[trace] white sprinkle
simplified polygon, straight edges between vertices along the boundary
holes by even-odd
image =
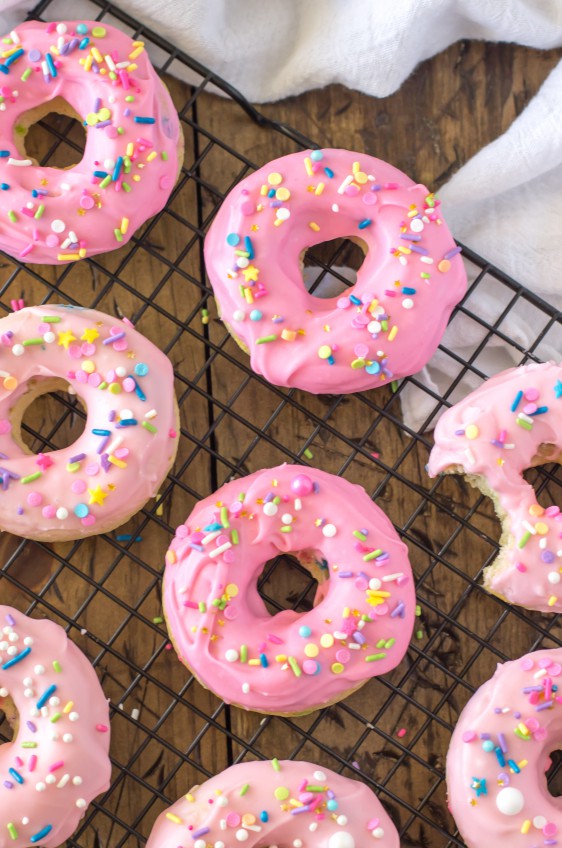
[[[337,190],[337,194],[343,195],[346,187],[353,181],[353,175],[348,175],[341,184]]]
[[[383,582],[390,582],[401,578],[405,575],[402,573],[394,573],[396,574],[387,575],[382,578]]]
[[[16,44],[20,44],[21,42],[19,36],[15,30],[10,33],[10,39],[11,37],[13,43]]]
[[[153,409],[151,410],[144,415],[145,419],[149,419],[149,420],[153,419],[158,416],[157,415],[157,411]]]
[[[65,774],[61,779],[57,785],[57,789],[65,788],[66,784],[70,781],[70,776],[69,774]]]
[[[56,219],[52,221],[51,226],[52,231],[56,233],[61,233],[65,230],[66,226],[64,222],[60,219]]]
[[[219,536],[223,532],[222,528],[208,533],[201,541],[201,545],[205,546]]]
[[[294,507],[295,511],[300,511],[302,508],[302,502],[300,498],[296,498],[294,502]]]
[[[31,159],[24,159],[20,160],[10,157],[8,160],[7,164],[17,166],[29,166],[33,164]]]
[[[209,557],[214,558],[232,547],[232,542],[227,542],[222,545],[209,552]]]

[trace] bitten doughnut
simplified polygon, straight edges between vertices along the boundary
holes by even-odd
[[[0,250],[28,263],[63,264],[121,247],[145,221],[163,208],[174,186],[183,158],[183,139],[176,110],[167,90],[150,63],[142,41],[135,41],[114,27],[89,21],[41,22],[33,21],[21,24],[3,40],[0,64]],[[29,127],[52,110],[78,118],[87,130],[84,156],[78,164],[66,169],[40,166],[25,153],[24,138]]]
[[[550,505],[545,508],[538,504],[534,489],[521,475],[529,467],[558,461],[562,447],[562,367],[551,363],[525,365],[499,373],[443,414],[435,429],[435,446],[431,452],[428,467],[429,474],[434,477],[439,473],[463,473],[470,484],[492,498],[502,525],[501,549],[497,557],[484,573],[484,585],[491,592],[509,601],[528,608],[549,612],[562,612],[561,562],[562,552],[560,542],[562,515],[558,506]]]
[[[266,845],[293,846],[297,848],[354,848],[370,842],[382,848],[399,848],[398,832],[375,794],[363,784],[307,762],[275,761],[251,761],[234,765],[199,786],[193,788],[158,817],[147,843],[147,848],[175,848],[179,845],[191,845],[195,848],[223,848],[243,843],[249,848]]]
[[[174,393],[172,365],[167,357],[137,331],[129,321],[116,319],[95,310],[49,305],[22,309],[0,320],[0,529],[29,538],[44,540],[68,540],[109,531],[122,524],[156,494],[176,455],[178,440],[177,406]],[[78,395],[87,413],[84,432],[70,447],[34,455],[21,439],[21,422],[24,411],[37,396],[62,388]]]
[[[85,656],[68,638],[64,630],[51,621],[32,619],[7,606],[0,606],[0,709],[5,712],[14,730],[13,741],[0,745],[0,848],[25,848],[38,844],[47,848],[56,848],[72,835],[90,802],[109,787],[111,765],[108,754],[110,738],[108,705],[94,670]]]
[[[167,553],[163,590],[163,606],[171,638],[180,658],[202,683],[226,701],[251,710],[273,714],[304,714],[340,700],[370,679],[394,668],[404,657],[412,631],[415,614],[414,583],[406,547],[399,539],[391,523],[360,487],[327,473],[307,467],[283,465],[230,482],[197,505],[184,525],[180,525]],[[314,609],[302,614],[287,609],[271,617],[258,593],[257,582],[266,561],[284,552],[293,552],[320,582]]]
[[[245,179],[229,193],[210,228],[205,244],[206,266],[222,318],[239,345],[250,354],[252,368],[273,384],[301,388],[313,393],[352,393],[372,388],[416,372],[426,364],[439,343],[452,309],[466,291],[466,277],[459,250],[442,218],[437,198],[422,185],[416,184],[396,168],[374,157],[344,150],[328,149],[299,152],[273,161]],[[354,286],[338,297],[323,300],[308,293],[302,279],[302,257],[309,247],[341,236],[357,240],[366,255]]]
[[[544,774],[550,766],[550,753],[562,745],[562,699],[559,694],[562,669],[562,649],[535,651],[520,659],[500,665],[492,678],[479,688],[463,710],[453,734],[447,757],[447,785],[450,809],[468,848],[534,848],[557,845],[562,824],[562,812],[558,799],[549,794]]]

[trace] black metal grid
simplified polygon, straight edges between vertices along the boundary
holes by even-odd
[[[484,377],[482,358],[487,346],[499,340],[518,362],[536,359],[559,342],[560,314],[465,247],[471,285],[450,326],[470,325],[477,340],[467,363],[442,344],[455,375],[442,398],[411,377],[397,388],[348,396],[317,397],[273,387],[257,376],[216,317],[204,269],[202,248],[205,231],[227,191],[255,165],[249,157],[224,139],[232,137],[224,126],[218,134],[206,116],[205,99],[214,85],[226,95],[225,116],[277,142],[281,153],[312,144],[297,132],[266,119],[214,74],[103,0],[88,0],[91,18],[113,22],[150,44],[160,71],[188,72],[191,86],[174,89],[186,140],[186,159],[168,206],[124,247],[110,255],[55,270],[23,265],[5,256],[0,269],[0,307],[8,312],[11,299],[24,296],[28,302],[67,302],[125,313],[154,341],[166,340],[164,348],[174,363],[182,424],[178,460],[159,496],[118,533],[51,547],[4,536],[0,601],[61,622],[94,663],[112,707],[113,785],[90,808],[69,844],[121,846],[142,843],[159,811],[193,784],[240,759],[278,756],[313,760],[364,781],[378,792],[400,829],[402,845],[437,846],[462,845],[446,807],[443,771],[449,736],[461,707],[498,662],[534,648],[562,645],[558,618],[510,607],[486,594],[479,585],[480,570],[496,556],[498,529],[490,503],[456,478],[429,481],[423,470],[432,440],[404,425],[398,400],[409,384],[431,402],[426,425],[449,403],[467,376]],[[233,476],[283,461],[309,463],[362,483],[389,515],[409,547],[417,581],[421,617],[404,663],[384,680],[375,680],[341,704],[300,719],[257,716],[229,708],[190,679],[170,648],[160,614],[159,584],[167,541],[194,503]],[[267,564],[261,582],[262,593],[272,612],[288,603],[300,610],[311,606],[316,584],[298,562],[286,557]],[[49,429],[26,424],[26,436],[35,449],[58,447],[60,438],[74,436],[82,414],[70,397],[58,396],[56,411],[49,407]],[[81,151],[71,120],[41,123],[50,140],[42,161],[53,163],[65,147]],[[557,467],[532,471],[539,499],[556,503],[560,481]],[[508,322],[519,310],[537,329],[535,342],[527,349],[509,337]],[[319,279],[345,262],[348,247],[344,242],[328,255],[314,256]],[[498,297],[498,314],[483,316],[472,310],[475,295],[494,289]],[[32,16],[68,17],[68,4],[59,0],[43,0]],[[439,538],[430,538],[424,527],[439,515]],[[209,309],[210,324],[201,322],[201,309]],[[0,724],[0,739],[7,739],[6,724]]]

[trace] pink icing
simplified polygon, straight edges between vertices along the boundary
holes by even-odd
[[[562,447],[562,368],[552,363],[526,365],[497,374],[442,415],[435,430],[435,444],[427,466],[430,476],[459,467],[466,473],[483,476],[496,495],[501,510],[506,513],[509,537],[501,552],[502,567],[492,574],[485,572],[484,581],[486,588],[512,602],[528,608],[551,612],[562,611],[562,592],[560,588],[560,534],[562,528],[560,510],[555,504],[545,509],[538,505],[533,487],[524,480],[522,472],[537,462],[537,452],[541,444],[552,445],[550,456],[555,457]],[[531,399],[537,408],[529,413],[524,411]]]
[[[325,768],[304,761],[246,761],[231,767],[192,790],[160,815],[153,828],[146,848],[175,848],[179,845],[191,845],[195,848],[223,848],[243,843],[248,847],[268,845],[292,846],[296,848],[319,846],[323,848],[354,848],[371,843],[382,848],[399,848],[399,837],[394,825],[376,796],[368,787]]]
[[[1,214],[0,249],[29,263],[60,264],[115,249],[131,238],[140,225],[165,206],[178,171],[179,120],[171,98],[152,67],[140,41],[136,47],[129,36],[107,24],[73,21],[60,22],[54,27],[35,21],[20,24],[15,31],[18,43],[10,37],[5,49],[19,51],[1,62],[6,71],[2,75],[5,111],[0,112],[1,141],[0,162],[0,210]],[[83,119],[87,132],[86,146],[82,162],[67,170],[37,166],[22,158],[13,142],[21,115],[57,97],[63,97]],[[57,75],[45,71],[48,55]],[[95,174],[110,174],[112,180],[102,187],[104,178]],[[139,117],[155,123],[138,122]]]
[[[108,753],[110,737],[108,705],[93,668],[82,652],[68,639],[64,630],[53,622],[28,618],[18,611],[6,606],[0,606],[0,709],[8,696],[19,712],[19,726],[13,740],[0,746],[0,811],[0,848],[23,848],[37,842],[47,848],[59,846],[73,833],[91,800],[108,788],[111,769]]]
[[[561,746],[562,699],[558,694],[562,665],[562,649],[536,651],[518,660],[499,665],[493,677],[479,688],[462,712],[455,729],[447,757],[447,783],[450,809],[468,848],[481,848],[485,845],[495,845],[499,848],[533,848],[540,845],[555,845],[562,826],[562,811],[557,799],[549,794],[544,776],[550,764],[550,753]]]
[[[0,372],[0,421],[7,425],[0,428],[0,527],[23,537],[43,539],[73,539],[113,529],[156,494],[177,450],[176,415],[172,366],[167,357],[129,324],[94,310],[50,305],[22,309],[0,320]],[[70,447],[39,455],[25,453],[15,439],[10,422],[10,409],[27,390],[30,379],[38,381],[54,377],[63,377],[82,400],[88,413],[84,432]],[[101,376],[97,386],[79,379],[80,371]],[[89,354],[75,358],[71,349],[87,343]],[[135,380],[136,391],[122,391],[122,382],[128,377]],[[115,343],[104,344],[108,339],[123,334],[121,350],[115,350]]]
[[[441,218],[438,200],[423,185],[418,185],[389,164],[364,154],[329,149],[321,151],[305,151],[274,160],[242,181],[224,200],[205,241],[206,266],[223,318],[250,351],[252,368],[276,385],[298,387],[314,393],[362,391],[416,372],[426,364],[438,345],[452,309],[466,291],[466,274],[449,230]],[[305,249],[338,236],[363,239],[369,249],[354,286],[342,296],[322,300],[305,291],[298,260]]]
[[[412,632],[415,610],[414,585],[406,547],[399,539],[391,523],[360,487],[322,471],[299,466],[283,465],[231,482],[197,505],[184,526],[179,528],[167,554],[162,598],[169,628],[180,657],[205,685],[227,702],[266,713],[305,713],[344,696],[367,679],[393,669],[403,658]],[[301,614],[287,609],[271,617],[258,593],[257,581],[267,560],[287,551],[300,552],[303,558],[322,563],[330,579],[320,585],[313,611]],[[242,503],[242,511],[229,509],[235,502]]]

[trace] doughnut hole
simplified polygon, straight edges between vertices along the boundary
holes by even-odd
[[[21,158],[30,158],[37,164],[63,170],[76,166],[82,159],[86,141],[86,132],[81,118],[71,105],[61,97],[57,97],[19,116],[14,142]]]
[[[269,612],[274,615],[284,609],[290,609],[301,613],[309,611],[321,602],[328,577],[328,570],[321,553],[313,550],[306,550],[297,552],[285,553],[265,563],[258,581],[258,588]]]
[[[531,467],[525,471],[524,476],[527,482],[531,484],[535,490],[537,502],[545,508],[552,505],[561,503],[562,471],[559,464],[561,459],[558,449],[555,444],[543,443],[538,446],[536,455],[533,457]]]
[[[562,796],[562,750],[557,749],[550,753],[551,764],[546,773],[547,787],[551,796],[556,797]]]
[[[19,722],[19,715],[12,699],[9,696],[4,698],[0,697],[0,745],[11,742],[17,733]],[[2,688],[0,680],[0,689]]]
[[[342,292],[349,294],[357,279],[357,273],[363,263],[368,250],[366,242],[356,237],[338,238],[319,243],[307,249],[301,256],[301,263],[305,287],[314,298],[329,299],[339,296]]]
[[[74,443],[85,429],[85,419],[82,402],[78,396],[68,393],[68,382],[62,378],[34,378],[28,382],[28,390],[13,407],[10,413],[13,439],[20,447],[24,453],[36,453],[62,449]]]

